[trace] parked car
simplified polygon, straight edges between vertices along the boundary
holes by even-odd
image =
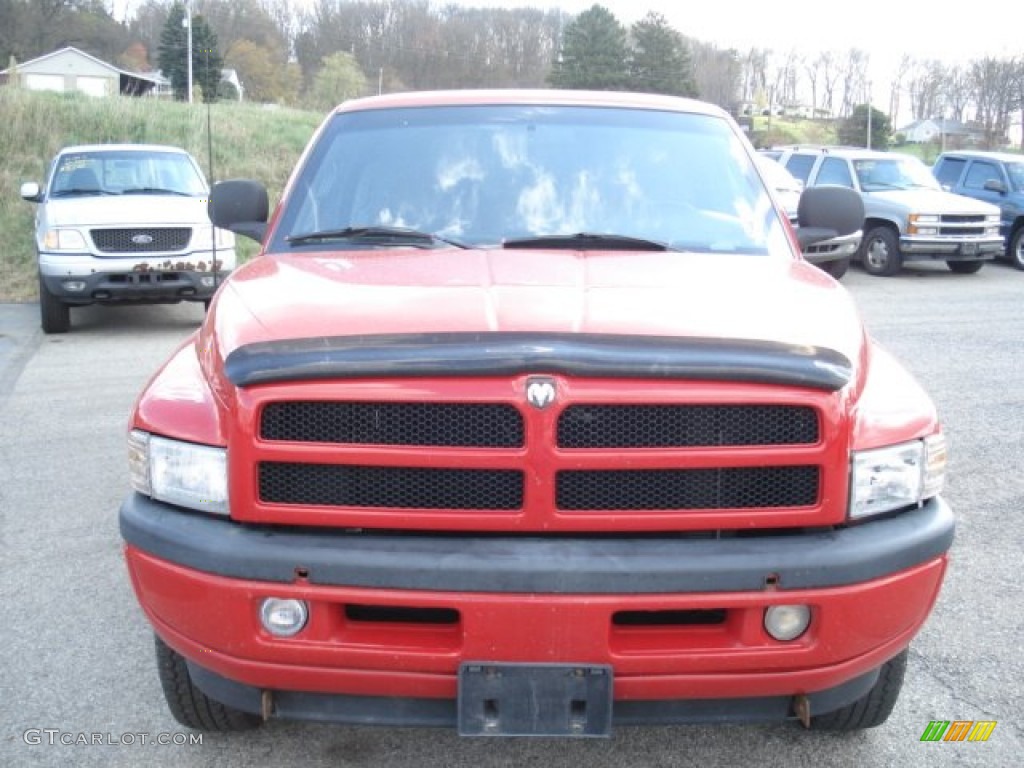
[[[112,144],[66,147],[52,160],[44,186],[32,181],[21,185],[21,198],[38,204],[35,219],[41,325],[45,333],[63,333],[70,329],[70,307],[98,303],[173,303],[185,300],[207,303],[236,263],[234,234],[212,226],[207,213],[208,185],[197,162],[183,149],[154,145]]]
[[[1005,241],[1004,257],[1017,269],[1024,270],[1024,156],[1017,154],[974,151],[955,151],[941,154],[933,167],[933,172],[943,189],[996,205],[1001,211],[1001,233]]]
[[[837,279],[841,278],[847,271],[852,257],[856,252],[861,242],[862,230],[850,234],[817,242],[802,247],[803,257]],[[758,166],[786,214],[794,227],[800,227],[800,200],[804,187],[803,182],[795,177],[775,159],[761,150],[757,156]]]
[[[999,233],[999,210],[993,205],[943,191],[924,163],[908,155],[846,147],[783,147],[779,161],[807,186],[838,185],[856,190],[862,197],[865,209],[864,235],[855,257],[869,274],[884,276],[896,275],[904,263],[912,261],[944,261],[954,273],[974,273],[1003,250],[1003,240]]]
[[[260,254],[228,278],[200,328],[155,375],[137,400],[128,437],[132,491],[121,506],[120,526],[131,583],[155,634],[156,668],[171,714],[193,729],[242,730],[276,718],[451,727],[468,736],[608,736],[614,724],[792,720],[814,729],[853,730],[882,724],[898,698],[910,644],[937,599],[954,533],[953,513],[941,497],[947,452],[938,416],[924,389],[865,330],[851,294],[799,257],[793,233],[756,169],[752,146],[726,111],[697,101],[647,94],[506,90],[397,93],[344,102],[317,130],[272,215],[265,186],[253,180],[220,181],[210,194],[212,220],[260,242]],[[849,189],[822,186],[803,192],[802,245],[856,231],[864,217],[860,197]]]

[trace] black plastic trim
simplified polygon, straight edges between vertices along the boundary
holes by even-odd
[[[595,334],[490,332],[486,333],[435,333],[306,338],[254,343],[237,348],[228,355],[224,367],[229,381],[241,387],[277,382],[359,377],[484,376],[536,373],[627,378],[722,380],[809,387],[829,391],[839,390],[851,381],[853,373],[849,359],[834,350],[764,341]]]
[[[345,695],[294,691],[273,691],[271,718],[380,726],[456,727],[457,721],[457,701],[453,699],[431,699]],[[793,709],[793,696],[677,700],[613,701],[612,722],[615,726],[667,724],[774,722],[797,719]],[[262,689],[229,680],[188,660],[189,674],[195,684],[210,698],[240,710],[257,714],[261,713]],[[852,703],[867,693],[878,679],[879,668],[829,689],[807,694],[811,715],[826,714]]]
[[[120,529],[125,542],[156,557],[192,569],[232,578],[290,583],[300,568],[312,584],[436,591],[563,594],[597,593],[602,594],[762,591],[769,577],[786,590],[842,586],[876,579],[928,561],[946,552],[952,544],[955,525],[951,509],[938,497],[922,507],[841,530],[729,538],[642,537],[463,535],[426,535],[241,525],[225,518],[187,512],[133,492],[120,508]]]

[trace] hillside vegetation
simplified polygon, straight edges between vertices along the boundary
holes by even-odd
[[[0,147],[4,148],[0,161],[0,230],[3,234],[3,246],[0,250],[0,301],[35,300],[37,291],[33,227],[34,205],[19,198],[19,188],[22,181],[43,181],[48,162],[61,147],[73,144],[122,142],[167,144],[183,147],[193,154],[209,176],[206,105],[124,98],[98,99],[76,94],[33,93],[0,86]],[[214,180],[238,177],[256,178],[267,184],[274,205],[300,153],[324,115],[317,113],[236,103],[212,104]],[[244,256],[252,253],[255,244],[240,238]]]

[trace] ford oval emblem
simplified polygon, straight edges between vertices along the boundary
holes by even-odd
[[[135,235],[131,237],[131,242],[137,245],[147,245],[152,243],[154,239],[150,234],[140,233]]]
[[[533,377],[527,380],[526,392],[527,400],[530,404],[539,409],[543,409],[554,402],[557,394],[555,380],[549,377]]]

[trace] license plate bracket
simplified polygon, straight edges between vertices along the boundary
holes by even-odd
[[[458,683],[458,733],[463,736],[510,736],[609,737],[611,733],[613,674],[611,666],[604,665],[477,663],[471,662],[460,665]]]

